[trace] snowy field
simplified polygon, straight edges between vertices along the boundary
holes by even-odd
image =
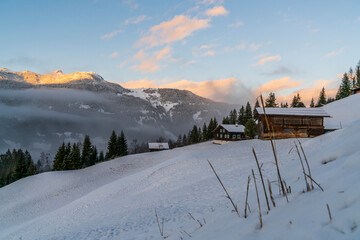
[[[251,182],[249,193],[250,212],[248,218],[243,217],[248,176],[254,168],[257,178],[259,176],[251,148],[254,148],[262,165],[264,178],[273,181],[277,180],[276,170],[270,142],[258,140],[241,141],[219,146],[209,142],[161,152],[132,155],[99,164],[82,170],[45,173],[23,179],[0,189],[0,239],[161,239],[154,212],[156,207],[160,220],[164,217],[164,233],[167,239],[332,239],[360,239],[360,118],[346,112],[360,109],[360,93],[347,99],[330,104],[325,109],[332,115],[336,115],[336,121],[345,122],[342,129],[311,139],[301,139],[310,164],[312,176],[324,189],[323,193],[316,185],[313,191],[304,193],[305,186],[301,166],[296,152],[293,147],[295,139],[279,140],[275,142],[282,176],[291,187],[292,193],[288,195],[289,203],[279,193],[277,183],[272,183],[276,206],[267,213],[261,182],[257,181],[263,217],[263,229],[259,228],[258,210],[254,186]],[[241,215],[240,219],[232,210],[232,206],[206,160],[211,161],[238,208]],[[326,203],[330,206],[333,221],[329,219]],[[197,222],[190,218],[189,213],[202,223],[203,227]]]

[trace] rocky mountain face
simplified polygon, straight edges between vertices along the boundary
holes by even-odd
[[[176,139],[179,134],[184,134],[195,124],[201,127],[204,121],[208,122],[210,118],[215,117],[219,120],[234,107],[224,103],[220,103],[195,95],[189,91],[174,89],[126,89],[117,84],[105,81],[101,76],[95,73],[79,73],[65,74],[60,70],[48,74],[42,75],[27,71],[17,73],[7,69],[0,69],[0,153],[9,148],[20,147],[28,150],[37,156],[42,152],[53,154],[62,142],[74,142],[81,141],[86,133],[101,150],[105,150],[107,142],[112,130],[125,132],[130,148],[133,138],[140,142],[153,141],[161,136],[167,139]]]

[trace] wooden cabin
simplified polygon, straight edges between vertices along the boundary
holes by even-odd
[[[301,138],[314,137],[320,135],[324,133],[324,117],[329,117],[331,116],[322,109],[324,108],[265,108],[266,115],[270,126],[271,131],[269,131],[266,123],[263,108],[255,108],[259,115],[258,120],[258,137],[262,139],[267,139],[274,134],[275,139],[294,138]]]
[[[245,139],[245,136],[244,131],[245,127],[242,125],[234,124],[236,125],[230,124],[220,124],[220,125],[216,127],[213,131],[214,136],[214,140],[213,143],[216,144],[223,144],[232,141],[236,141]]]
[[[354,88],[351,90],[353,93],[354,94],[360,93],[360,87],[356,88]]]
[[[150,152],[159,151],[165,150],[169,150],[169,146],[168,143],[161,143],[155,142],[157,143],[148,143],[148,147]]]

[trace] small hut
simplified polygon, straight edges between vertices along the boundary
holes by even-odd
[[[156,151],[169,150],[169,146],[168,143],[161,143],[155,142],[157,143],[148,143],[149,151],[152,152]]]
[[[265,112],[270,126],[270,132],[268,129],[263,108],[258,107],[256,110],[258,113],[258,134],[259,138],[266,139],[270,138],[271,135],[278,139],[289,138],[299,138],[314,137],[320,135],[324,133],[324,117],[329,117],[331,116],[322,109],[324,108],[265,108]]]
[[[230,124],[220,124],[220,125],[216,127],[213,131],[214,136],[214,140],[213,143],[216,144],[223,144],[232,141],[236,141],[245,139],[245,136],[244,131],[245,127],[242,125],[234,124],[236,125]]]
[[[354,94],[360,93],[360,87],[356,87],[358,88],[354,88],[351,90],[353,93]]]

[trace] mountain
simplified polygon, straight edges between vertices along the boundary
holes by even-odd
[[[323,191],[314,183],[314,190],[307,192],[302,169],[294,144],[294,139],[275,140],[281,176],[291,191],[288,195],[289,202],[279,193],[276,169],[271,144],[265,140],[247,140],[218,145],[207,142],[166,151],[130,155],[105,162],[81,170],[49,172],[21,179],[0,189],[0,239],[120,239],[124,240],[143,239],[164,239],[160,235],[155,213],[156,211],[166,239],[230,240],[239,239],[285,240],[322,239],[332,240],[359,239],[360,231],[360,173],[360,151],[359,147],[360,115],[350,116],[354,109],[360,109],[360,94],[327,105],[327,110],[337,117],[340,122],[349,122],[341,129],[310,139],[300,139],[308,160],[312,177],[325,191]],[[277,206],[275,208],[270,201],[270,212],[268,210],[252,149],[256,151],[267,189],[267,180],[271,181],[273,199]],[[254,183],[252,179],[249,186],[247,218],[243,218],[248,178],[253,168],[255,171],[262,215],[263,227],[259,228],[259,210]],[[238,217],[224,191],[206,160],[211,162],[233,201],[238,207],[241,217]],[[329,219],[327,203],[333,219]]]
[[[28,71],[16,72],[6,69],[0,69],[0,136],[0,152],[4,152],[8,148],[20,147],[28,149],[31,153],[38,154],[45,152],[54,153],[62,141],[76,142],[83,139],[85,134],[90,135],[91,139],[100,149],[104,150],[109,137],[113,129],[119,132],[123,129],[130,144],[134,138],[140,142],[153,141],[159,137],[176,140],[178,135],[186,133],[196,123],[200,128],[203,123],[213,117],[218,119],[227,114],[232,106],[225,103],[219,103],[196,95],[187,90],[169,89],[127,89],[117,84],[106,81],[98,74],[91,72],[85,72],[65,74],[60,70],[47,74],[42,75]]]

